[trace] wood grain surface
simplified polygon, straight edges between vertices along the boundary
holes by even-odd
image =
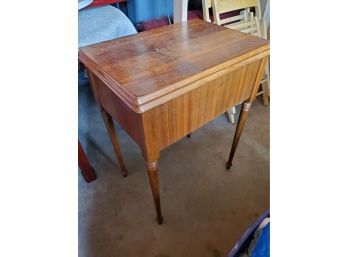
[[[178,89],[187,88],[180,91],[182,94],[190,90],[193,83],[216,72],[244,61],[253,56],[260,55],[268,55],[269,41],[233,30],[228,29],[196,19],[188,22],[167,26],[118,39],[108,41],[80,48],[79,53],[79,58],[88,68],[96,71],[96,75],[117,95],[136,112],[143,112],[163,103],[160,98],[172,99],[178,96]]]
[[[131,36],[82,48],[79,52],[79,58],[87,68],[92,89],[101,110],[119,162],[122,174],[127,175],[116,133],[113,127],[112,118],[116,120],[121,126],[141,148],[146,164],[157,216],[157,223],[162,224],[163,220],[161,211],[158,161],[161,150],[197,129],[218,116],[233,106],[243,102],[244,106],[233,141],[230,157],[226,165],[230,167],[252,102],[256,97],[269,52],[269,41],[199,20],[191,21],[161,28]]]

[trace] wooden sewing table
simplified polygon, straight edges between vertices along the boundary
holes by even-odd
[[[122,175],[127,175],[116,133],[112,120],[113,117],[129,135],[140,147],[147,164],[147,169],[159,224],[163,221],[161,213],[158,174],[158,161],[161,150],[177,141],[223,113],[230,108],[238,104],[243,103],[226,168],[229,169],[252,102],[256,96],[269,53],[269,41],[196,19],[188,22],[167,26],[133,35],[92,45],[86,46],[79,49],[79,59],[86,66],[94,95],[98,103],[118,160]]]

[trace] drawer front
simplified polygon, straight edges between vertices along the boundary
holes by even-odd
[[[260,59],[255,61],[212,80],[199,87],[172,100],[143,113],[145,132],[148,135],[153,135],[152,141],[156,141],[157,148],[161,149],[175,142],[190,132],[195,130],[223,113],[230,108],[250,98],[255,84],[262,60]]]

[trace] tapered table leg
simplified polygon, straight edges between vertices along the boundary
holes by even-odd
[[[162,224],[163,220],[161,213],[160,196],[159,189],[158,170],[158,162],[156,161],[154,162],[147,163],[147,169],[151,187],[153,197],[157,215],[157,220],[158,224]]]
[[[96,178],[96,174],[92,167],[91,166],[85,153],[79,141],[78,142],[78,165],[85,180],[87,183],[94,181]]]
[[[226,164],[226,169],[230,169],[231,165],[232,167],[232,162],[238,143],[244,127],[246,121],[249,114],[249,111],[252,103],[250,102],[243,102],[242,108],[241,111],[235,133],[233,141],[229,158]]]
[[[263,96],[263,104],[266,106],[270,105],[269,104],[269,99],[268,101],[269,96],[269,92],[270,78],[270,74],[269,67],[268,63],[266,63],[265,74],[266,81],[262,84],[262,89],[264,92],[262,96]]]
[[[121,152],[120,147],[118,140],[117,135],[113,122],[112,118],[104,109],[100,109],[101,113],[108,132],[110,138],[115,152],[116,154],[121,171],[122,176],[126,177],[127,175],[127,171],[126,171],[123,159]]]

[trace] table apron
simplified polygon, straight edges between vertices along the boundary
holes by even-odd
[[[142,113],[138,113],[133,110],[124,102],[102,81],[95,75],[89,72],[90,79],[96,100],[121,126],[141,148],[146,159],[158,159],[159,151],[173,143],[207,123],[223,113],[230,108],[252,97],[252,92],[255,91],[255,85],[259,83],[259,75],[262,61],[264,57],[232,71],[210,80],[201,86],[183,94],[169,101]]]
[[[155,140],[155,144],[160,150],[173,143],[207,123],[223,113],[230,108],[250,98],[256,82],[262,59],[259,59],[249,64],[214,79],[201,86],[174,99],[158,106],[148,111],[143,113],[143,121],[145,136]]]

